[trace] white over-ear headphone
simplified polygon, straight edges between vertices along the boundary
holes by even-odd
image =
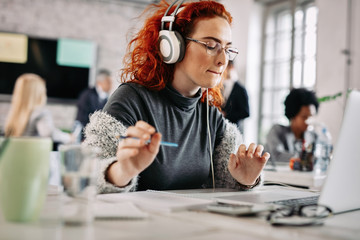
[[[159,45],[160,53],[162,57],[164,62],[168,64],[173,64],[182,60],[184,56],[185,52],[185,45],[183,37],[176,31],[172,31],[172,26],[175,21],[175,15],[183,9],[178,10],[185,0],[181,0],[175,10],[171,15],[167,16],[169,11],[179,0],[175,0],[168,8],[165,13],[161,20],[161,29],[159,33]],[[165,22],[170,22],[169,30],[164,30]]]

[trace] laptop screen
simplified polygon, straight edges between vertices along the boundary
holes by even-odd
[[[356,209],[360,209],[360,189],[359,185],[360,181],[360,91],[352,91],[349,96],[347,102],[340,132],[337,142],[334,149],[333,159],[331,161],[328,171],[328,175],[324,185],[319,199],[319,203],[329,206],[335,213],[347,211]]]

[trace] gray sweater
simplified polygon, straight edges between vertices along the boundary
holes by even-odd
[[[44,108],[39,108],[34,110],[30,116],[29,120],[24,131],[22,135],[25,136],[31,136],[50,137],[55,142],[64,143],[68,143],[72,140],[70,134],[63,132],[59,129],[55,127],[52,116],[49,110],[48,110]]]
[[[194,98],[186,98],[169,86],[160,91],[151,91],[139,85],[132,83],[126,83],[119,86],[110,98],[102,112],[96,112],[91,116],[90,121],[85,130],[86,139],[84,144],[98,147],[102,149],[98,181],[99,192],[119,192],[152,189],[159,190],[201,188],[212,187],[210,160],[210,153],[206,122],[207,118],[206,111],[207,105],[200,102],[201,94],[200,90]],[[123,188],[116,187],[105,180],[105,172],[110,164],[116,161],[117,135],[124,135],[127,127],[133,125],[140,120],[145,121],[155,127],[158,132],[162,133],[164,141],[179,143],[179,148],[161,146],[158,154],[152,164],[131,181],[129,185]],[[241,189],[240,185],[232,177],[227,168],[227,164],[230,153],[236,151],[241,142],[241,135],[236,126],[228,122],[214,106],[209,108],[209,121],[211,137],[211,143],[215,172],[215,187]]]
[[[299,155],[301,152],[302,139],[297,139],[292,131],[290,126],[285,126],[278,124],[274,124],[270,130],[266,138],[265,151],[269,152],[271,156],[271,161],[278,162],[288,162],[293,157],[300,157]],[[306,131],[304,134],[305,140],[310,142],[315,140],[318,136],[313,132]]]

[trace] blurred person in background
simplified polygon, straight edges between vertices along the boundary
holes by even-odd
[[[47,100],[45,80],[36,74],[26,73],[17,78],[12,96],[11,105],[5,125],[5,136],[9,137],[32,136],[49,137],[55,142],[60,143],[69,143],[74,141],[74,138],[72,134],[66,133],[55,127],[51,113],[45,107]]]
[[[101,110],[105,105],[108,99],[110,90],[111,90],[112,84],[111,71],[104,69],[100,69],[97,74],[96,79],[96,83],[95,87],[90,88],[86,89],[80,94],[77,105],[78,110],[76,119],[77,123],[81,124],[81,128],[85,127],[89,122],[89,115],[93,113],[97,110]],[[84,137],[82,134],[82,140]]]
[[[222,107],[222,112],[225,118],[226,118],[231,122],[236,124],[241,132],[243,133],[243,120],[250,116],[248,95],[245,87],[238,82],[238,75],[234,66],[233,61],[229,61],[226,72],[226,76],[223,82],[223,88],[224,86],[223,94],[225,102]]]
[[[300,149],[296,149],[296,145],[301,146],[305,139],[305,133],[307,132],[309,124],[309,120],[312,116],[316,115],[318,111],[319,103],[315,94],[315,93],[304,88],[295,88],[290,91],[284,102],[285,108],[285,115],[289,120],[289,125],[287,126],[276,124],[272,127],[267,136],[265,148],[271,155],[271,161],[280,162],[289,162],[290,158],[297,157],[296,155]]]

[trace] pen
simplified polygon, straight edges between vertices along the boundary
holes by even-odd
[[[178,145],[179,144],[170,142],[162,141],[161,140],[160,145],[172,147],[178,147]],[[127,138],[140,139],[136,137],[120,136],[117,136],[118,139],[125,139]],[[146,144],[150,143],[150,141],[149,139],[146,143],[148,143]]]

